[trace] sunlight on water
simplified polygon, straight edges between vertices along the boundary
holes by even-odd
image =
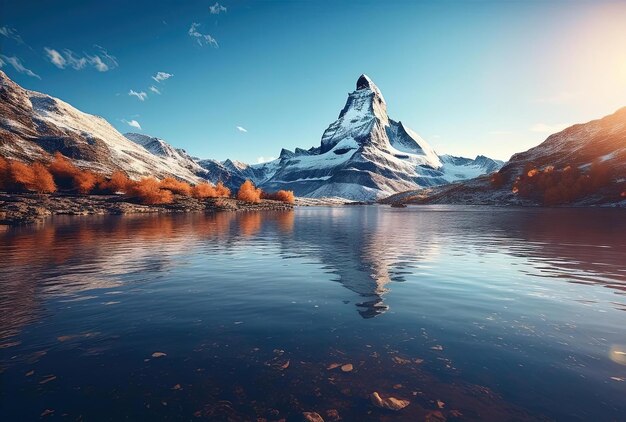
[[[302,411],[315,411],[332,420],[334,410],[345,420],[422,420],[435,417],[502,420],[619,420],[626,412],[626,373],[624,340],[626,336],[626,219],[620,210],[532,209],[521,210],[472,207],[429,207],[398,209],[373,207],[299,208],[292,212],[235,213],[69,218],[57,218],[37,227],[14,228],[0,232],[0,311],[4,317],[0,332],[2,382],[0,420],[35,419],[48,410],[58,417],[97,419],[205,418],[217,420],[297,419]],[[368,398],[373,391],[411,401],[410,407],[390,415],[372,406]]]

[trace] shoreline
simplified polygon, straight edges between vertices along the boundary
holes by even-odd
[[[209,198],[201,200],[190,197],[175,195],[173,202],[168,204],[148,205],[140,204],[127,197],[119,195],[86,195],[21,193],[17,194],[0,193],[0,226],[15,226],[31,224],[42,222],[49,217],[57,215],[116,215],[146,213],[178,213],[201,212],[239,211],[282,210],[292,210],[295,205],[283,202],[265,199],[258,203],[251,203],[232,198]]]

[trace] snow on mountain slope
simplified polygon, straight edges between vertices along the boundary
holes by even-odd
[[[451,156],[452,155],[442,155],[440,158],[443,164],[442,170],[446,179],[450,182],[461,180],[471,179],[482,175],[492,173],[499,170],[504,165],[503,161],[493,159],[480,155],[473,160],[468,158]]]
[[[125,171],[132,177],[138,177],[150,175],[160,177],[171,175],[194,183],[199,179],[192,171],[174,160],[169,160],[151,153],[142,146],[130,141],[120,133],[103,118],[82,112],[62,100],[40,93],[22,88],[0,71],[0,152],[3,156],[24,161],[47,160],[54,152],[59,151],[74,161],[80,167],[89,168],[102,173],[110,173],[118,169]]]
[[[197,176],[204,178],[209,177],[208,171],[198,164],[195,159],[188,154],[185,150],[175,148],[162,139],[141,134],[135,133],[127,133],[123,134],[126,138],[143,147],[152,154],[162,158],[169,166],[173,168],[177,166],[188,170]]]

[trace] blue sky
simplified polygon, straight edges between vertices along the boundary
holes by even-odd
[[[402,121],[423,136],[438,152],[469,156],[483,154],[502,159],[537,144],[563,126],[600,117],[626,105],[626,2],[564,0],[560,1],[381,1],[269,1],[221,0],[217,2],[192,0],[87,2],[74,0],[0,0],[0,62],[4,71],[24,87],[57,96],[84,111],[106,117],[120,132],[137,131],[161,138],[199,157],[255,162],[277,156],[281,148],[318,146],[322,132],[337,116],[361,72],[368,74],[381,89],[386,99],[390,117]],[[174,76],[158,81],[153,78],[159,71]],[[141,131],[127,124],[134,121],[141,125]]]

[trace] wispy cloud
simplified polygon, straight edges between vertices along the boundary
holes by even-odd
[[[132,119],[132,120],[129,121],[125,120],[121,120],[125,123],[132,127],[136,128],[140,130],[142,129],[141,126],[137,120]]]
[[[489,132],[489,135],[497,136],[510,135],[513,133],[511,131],[499,130],[494,130]]]
[[[247,133],[248,132],[247,129],[243,128],[245,127],[240,126],[236,126],[236,129],[241,132]]]
[[[215,4],[209,7],[209,10],[211,14],[218,14],[227,12],[227,8],[217,2]]]
[[[208,45],[215,48],[219,48],[218,42],[209,34],[203,34],[197,30],[201,25],[198,23],[192,23],[190,28],[188,31],[188,35],[195,39],[197,43],[201,46]]]
[[[0,55],[0,67],[6,66],[4,65],[9,64],[18,72],[36,78],[40,79],[42,78],[31,70],[25,67],[20,59],[14,56],[11,57],[3,55]]]
[[[257,163],[259,163],[259,164],[275,160],[277,158],[275,157],[267,157],[259,156],[261,157],[257,157]]]
[[[550,133],[550,134],[559,132],[568,127],[570,125],[563,123],[553,124],[539,123],[531,125],[530,130],[534,132],[545,133]]]
[[[140,101],[145,101],[148,95],[146,92],[142,91],[138,92],[131,89],[128,93],[129,96],[133,96],[137,97]]]
[[[170,78],[175,75],[168,73],[159,71],[156,75],[152,76],[152,79],[159,83],[166,80]]]
[[[47,58],[58,68],[63,69],[70,67],[76,70],[83,70],[88,64],[100,72],[106,72],[119,66],[116,58],[108,53],[102,46],[95,45],[97,52],[93,54],[78,54],[68,49],[64,49],[61,51],[47,47],[44,48]]]
[[[159,89],[153,85],[149,87],[149,90],[154,93],[160,95],[161,93]]]
[[[0,26],[0,35],[13,40],[20,44],[25,44],[23,40],[19,34],[16,29],[6,26]]]

